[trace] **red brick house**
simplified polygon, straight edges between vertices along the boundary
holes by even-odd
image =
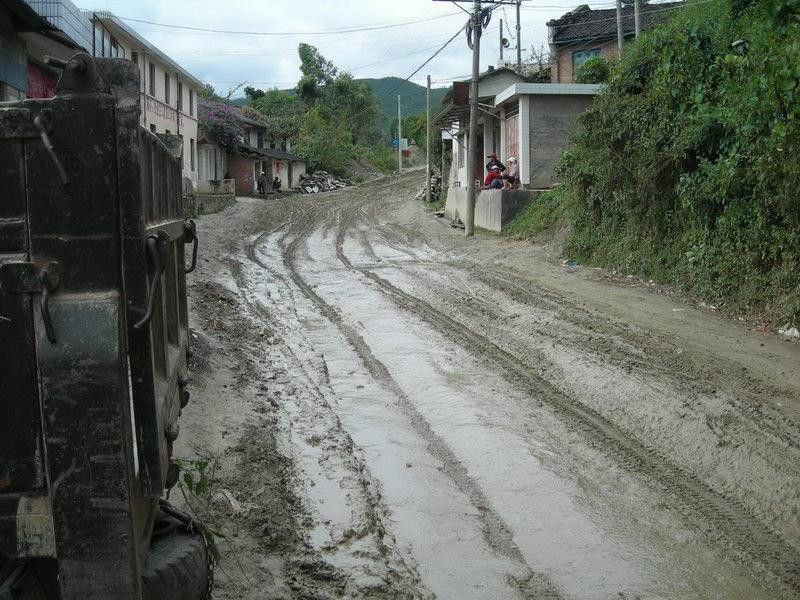
[[[596,56],[605,57],[618,57],[616,8],[593,10],[586,5],[582,5],[560,18],[548,21],[551,57],[551,83],[573,83],[575,70],[588,59]],[[644,30],[685,3],[679,2],[648,4],[643,2],[640,7],[641,28]],[[630,4],[624,4],[622,11],[622,28],[625,41],[630,41],[635,36],[634,7]]]

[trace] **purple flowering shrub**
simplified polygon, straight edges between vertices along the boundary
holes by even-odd
[[[198,125],[204,129],[212,140],[229,150],[235,150],[245,136],[245,131],[241,123],[239,114],[236,109],[224,104],[208,104],[200,107],[198,113]]]

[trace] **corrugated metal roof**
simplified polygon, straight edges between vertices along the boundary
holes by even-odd
[[[547,24],[551,29],[551,40],[554,45],[565,45],[589,40],[598,42],[607,39],[614,39],[617,35],[616,8],[597,10],[588,9],[584,5],[558,19],[551,20]],[[642,4],[640,9],[642,28],[645,29],[668,14],[676,7],[683,6],[685,2],[668,2],[655,4]],[[622,9],[622,27],[624,35],[631,35],[635,33],[634,12],[634,6],[624,5]]]

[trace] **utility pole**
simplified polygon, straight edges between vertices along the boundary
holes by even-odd
[[[618,48],[618,52],[621,57],[623,49],[624,42],[624,38],[622,26],[622,4],[621,0],[616,0],[616,18],[617,26]]]
[[[478,113],[478,87],[480,60],[481,18],[481,0],[474,0],[473,14],[471,18],[473,31],[472,39],[473,43],[471,87],[470,98],[469,143],[467,167],[468,182],[465,221],[465,237],[474,236],[474,225],[476,194],[476,187],[474,167],[477,163],[478,153],[477,125]]]
[[[426,107],[426,191],[426,202],[431,203],[431,179],[432,175],[431,170],[431,107],[430,103],[431,87],[431,76],[427,74]]]
[[[499,21],[499,50],[500,54],[499,56],[501,65],[502,67],[503,59],[503,21],[501,18]]]
[[[398,93],[397,99],[398,121],[398,172],[402,174],[402,142],[401,101],[401,97]]]
[[[520,9],[522,0],[517,0],[516,9],[516,26],[517,48],[517,69],[520,70],[522,61],[522,43],[521,36],[520,13]]]
[[[641,32],[640,4],[640,0],[634,0],[634,12],[635,30],[635,34],[637,39]]]

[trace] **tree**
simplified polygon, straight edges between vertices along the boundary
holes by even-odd
[[[336,68],[329,60],[324,58],[314,46],[300,42],[298,52],[301,63],[300,70],[302,75],[296,89],[298,95],[307,105],[311,106],[317,101],[321,94],[320,88],[331,83],[338,72]]]
[[[293,139],[298,134],[303,117],[304,108],[300,100],[295,96],[275,88],[262,93],[258,98],[252,101],[251,107],[259,113],[261,119],[265,124],[270,132]]]
[[[350,134],[344,122],[340,121],[331,122],[325,119],[319,107],[313,107],[304,116],[302,125],[293,149],[308,162],[309,170],[324,168],[338,175],[345,175],[348,162],[352,158],[350,140]]]
[[[591,84],[598,84],[606,82],[609,77],[611,69],[610,61],[598,56],[590,58],[580,65],[576,71],[574,78],[576,83]]]
[[[216,93],[215,88],[210,84],[206,83],[203,87],[197,91],[197,95],[202,98],[211,99],[217,99],[219,98]]]
[[[326,116],[331,120],[340,119],[349,125],[352,144],[370,144],[376,142],[379,135],[376,125],[380,110],[378,101],[369,85],[362,81],[356,81],[350,73],[345,72],[340,74],[330,83],[323,88],[320,103]]]
[[[244,90],[246,97],[250,99],[251,102],[258,99],[263,97],[265,93],[263,90],[254,88],[250,86],[246,86]]]
[[[521,65],[520,73],[537,83],[549,83],[551,80],[551,66],[552,58],[550,53],[544,46],[540,45],[537,49],[535,46],[531,46],[530,57]]]

